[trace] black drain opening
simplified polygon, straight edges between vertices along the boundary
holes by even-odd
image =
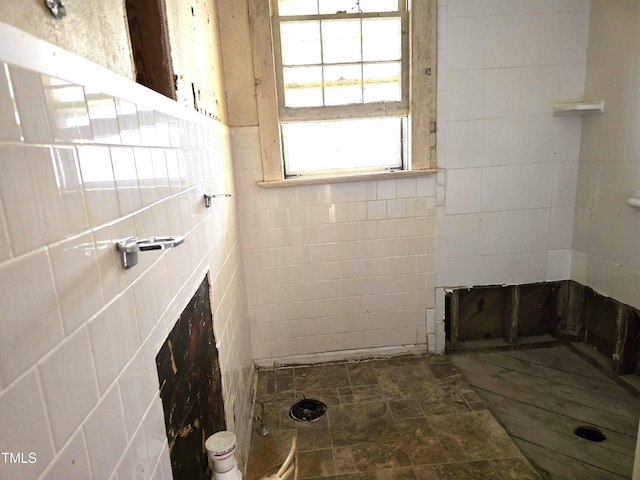
[[[317,420],[325,414],[327,406],[319,400],[305,398],[294,404],[291,408],[289,412],[290,417],[297,421],[302,421],[311,422]]]
[[[607,439],[603,432],[598,429],[594,427],[588,426],[579,426],[574,430],[574,434],[580,437],[589,441],[596,442],[601,442]]]

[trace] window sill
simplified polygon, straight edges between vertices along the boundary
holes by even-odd
[[[407,170],[391,172],[384,172],[374,173],[370,172],[359,174],[351,174],[327,176],[320,176],[297,178],[291,178],[279,180],[259,181],[257,185],[264,188],[301,185],[321,184],[345,182],[402,178],[430,175],[434,175],[438,169],[425,169],[423,170]]]

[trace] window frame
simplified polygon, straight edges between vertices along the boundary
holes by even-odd
[[[391,12],[393,16],[406,15],[402,21],[402,54],[407,56],[406,66],[402,67],[403,102],[383,102],[317,107],[285,107],[282,82],[277,82],[282,70],[282,64],[275,47],[280,48],[280,42],[273,37],[279,34],[277,19],[302,17],[274,17],[272,0],[249,0],[249,11],[252,35],[254,68],[263,170],[263,181],[257,183],[261,186],[284,185],[298,183],[320,183],[386,176],[401,176],[434,173],[436,165],[435,151],[436,113],[435,93],[436,65],[436,0],[406,0],[410,3],[403,12]],[[304,121],[357,118],[372,118],[377,116],[408,116],[409,160],[404,162],[404,170],[395,172],[338,174],[334,176],[285,178],[280,123],[297,119]],[[322,14],[312,17],[349,18],[349,14]]]

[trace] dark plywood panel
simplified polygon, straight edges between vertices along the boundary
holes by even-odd
[[[468,290],[459,290],[458,336],[458,340],[463,340],[498,338],[505,337],[504,317],[509,314],[507,308],[508,290],[503,288],[475,288]]]
[[[520,302],[518,318],[518,337],[553,333],[557,331],[557,323],[554,312],[555,294],[555,289],[553,284],[547,283],[542,284],[526,285],[520,286]]]
[[[213,333],[212,314],[209,296],[209,284],[206,277],[183,312],[158,353],[156,360],[160,384],[160,396],[162,400],[173,475],[174,480],[209,480],[212,473],[209,469],[205,441],[211,434],[226,429],[222,391],[220,367]]]

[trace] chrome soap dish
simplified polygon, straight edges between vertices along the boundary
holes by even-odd
[[[129,237],[117,242],[116,247],[121,254],[122,269],[130,269],[138,263],[138,256],[139,252],[167,249],[177,247],[184,242],[184,236],[166,236],[164,237],[153,237],[141,239],[134,237]]]

